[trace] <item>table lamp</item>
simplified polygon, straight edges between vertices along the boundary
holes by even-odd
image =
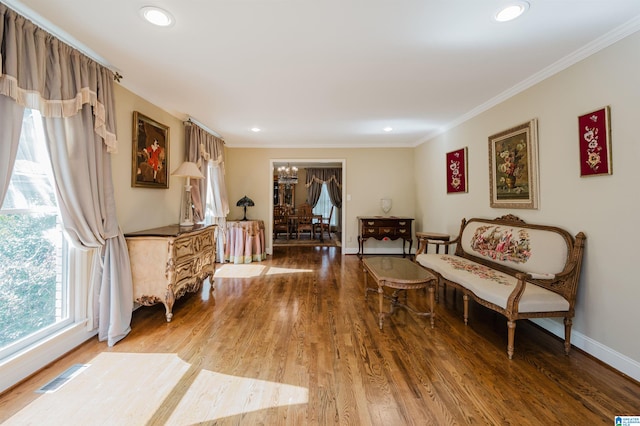
[[[191,187],[190,179],[204,179],[205,177],[200,171],[197,165],[192,162],[185,161],[175,171],[170,174],[173,176],[186,177],[185,189],[181,203],[180,222],[179,221],[180,226],[194,226],[193,217],[193,208],[191,194]]]
[[[243,206],[244,208],[244,216],[242,220],[242,221],[246,221],[247,220],[246,213],[247,206],[253,206],[255,205],[253,201],[245,195],[245,196],[240,199],[237,203],[236,205],[239,206]]]

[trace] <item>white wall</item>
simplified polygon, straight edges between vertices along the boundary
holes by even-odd
[[[640,342],[636,328],[640,283],[635,266],[640,238],[640,228],[637,221],[640,204],[640,147],[636,125],[640,116],[640,32],[630,36],[418,147],[415,151],[418,229],[446,232],[456,236],[462,217],[496,217],[512,212],[528,222],[556,225],[565,228],[573,234],[583,230],[587,236],[585,256],[578,295],[571,343],[640,381]],[[540,193],[539,210],[511,210],[489,208],[489,181],[488,136],[528,121],[538,117]],[[577,116],[607,106],[611,106],[613,175],[580,178]],[[465,146],[469,149],[469,193],[446,195],[445,153]],[[563,330],[559,321],[546,320],[538,323],[563,337]],[[430,179],[420,178],[426,173]]]

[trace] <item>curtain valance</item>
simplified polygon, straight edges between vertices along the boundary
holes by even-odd
[[[94,132],[104,139],[108,152],[117,152],[114,96],[113,95],[113,72],[109,70],[75,49],[67,45],[22,16],[0,3],[0,94],[12,98],[21,106],[32,109],[37,109],[45,117],[69,117],[79,114],[85,104],[91,105],[95,118]]]
[[[314,182],[321,184],[325,183],[329,184],[333,181],[337,187],[341,189],[342,185],[342,168],[308,168],[307,171],[306,186],[307,188],[311,186],[313,181]]]
[[[309,168],[307,171],[306,183],[307,193],[307,199],[310,204],[315,207],[320,197],[323,184],[326,184],[330,199],[333,205],[338,208],[341,208],[342,202],[342,168]]]

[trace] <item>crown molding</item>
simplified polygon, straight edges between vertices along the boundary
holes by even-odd
[[[625,38],[639,31],[640,31],[640,14],[615,29],[589,43],[524,80],[507,90],[492,98],[451,122],[426,136],[418,141],[414,146],[417,146],[434,138],[482,113],[514,96],[564,70]]]

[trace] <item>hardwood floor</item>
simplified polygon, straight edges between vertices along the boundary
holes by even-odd
[[[640,385],[605,366],[573,347],[570,356],[564,356],[562,341],[527,321],[518,321],[514,359],[507,360],[505,318],[472,303],[468,327],[463,324],[461,296],[447,290],[436,307],[435,329],[430,327],[429,320],[400,309],[387,319],[381,332],[377,324],[377,298],[364,299],[362,267],[357,256],[341,256],[339,248],[331,247],[280,247],[264,262],[247,265],[219,265],[213,294],[206,289],[176,302],[173,322],[165,323],[163,306],[141,308],[134,312],[131,335],[112,348],[93,339],[0,397],[0,423],[41,396],[33,392],[74,364],[87,363],[102,353],[176,353],[189,367],[147,423],[165,425],[196,381],[199,373],[205,371],[299,387],[308,390],[308,403],[272,406],[266,401],[262,409],[249,408],[249,400],[266,399],[266,393],[233,390],[233,415],[202,418],[202,424],[260,424],[447,425],[451,424],[574,425],[612,424],[615,415],[640,415]],[[426,292],[410,293],[408,301],[420,307],[427,303]],[[208,405],[220,404],[220,393]]]

